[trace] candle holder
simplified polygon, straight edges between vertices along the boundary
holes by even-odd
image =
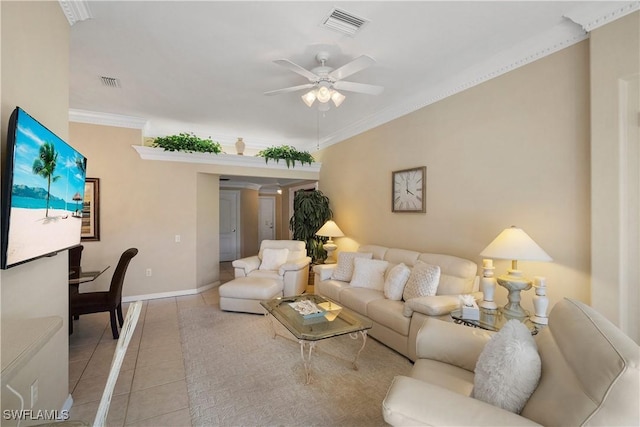
[[[546,278],[538,276],[534,278],[534,282],[533,286],[535,289],[535,295],[533,298],[533,302],[535,315],[531,319],[531,321],[537,324],[544,325],[548,324],[547,310],[549,303],[548,297],[546,295]]]
[[[485,309],[491,310],[495,310],[498,308],[496,303],[494,301],[495,288],[497,283],[494,277],[494,272],[495,268],[491,259],[483,259],[483,276],[481,280],[481,289],[483,293],[483,301],[479,302],[479,306]]]

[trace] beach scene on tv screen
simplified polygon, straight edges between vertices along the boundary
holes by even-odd
[[[8,240],[7,264],[11,265],[75,245],[80,242],[86,170],[86,159],[79,153],[28,115],[20,111],[16,127],[14,154],[14,168],[11,196],[11,207]]]

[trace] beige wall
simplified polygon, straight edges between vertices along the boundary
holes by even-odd
[[[251,189],[242,189],[240,192],[241,230],[241,256],[244,257],[251,256],[257,254],[259,249],[258,240],[258,205],[259,207],[258,191]]]
[[[142,130],[72,122],[69,126],[69,141],[88,158],[87,177],[100,178],[100,242],[84,242],[82,264],[84,269],[99,269],[108,265],[115,266],[121,253],[129,247],[137,247],[140,252],[132,261],[128,269],[123,295],[127,299],[144,298],[193,293],[199,288],[217,284],[219,279],[219,175],[307,178],[309,171],[283,170],[150,160],[143,160],[132,146],[142,144]],[[242,256],[258,253],[257,226],[258,190],[242,189],[240,199],[241,206]],[[112,274],[104,274],[91,284],[83,285],[83,290],[107,289]],[[146,276],[146,269],[151,269],[152,276]],[[180,235],[180,243],[175,242],[175,235]]]
[[[84,242],[82,265],[86,269],[98,269],[107,265],[115,266],[121,253],[129,247],[135,247],[140,250],[129,266],[123,292],[124,297],[193,292],[196,288],[208,285],[218,280],[218,233],[219,199],[217,175],[206,176],[207,167],[183,163],[142,160],[132,146],[141,143],[141,130],[77,123],[70,123],[70,142],[88,158],[87,177],[100,178],[100,242]],[[86,285],[84,289],[107,289],[112,274],[104,274],[92,285]],[[146,269],[151,269],[152,276],[146,276]],[[175,242],[175,235],[180,235],[180,243]]]
[[[57,2],[2,2],[0,4],[1,12],[1,120],[3,161],[6,148],[6,127],[12,110],[17,106],[21,107],[63,139],[68,138],[69,26]],[[24,320],[31,318],[49,316],[60,316],[63,320],[63,325],[40,352],[9,383],[25,398],[28,410],[31,383],[37,379],[39,383],[39,401],[33,409],[61,410],[68,396],[68,260],[66,251],[53,257],[41,259],[0,272],[1,306],[2,322],[9,319]],[[4,387],[1,392],[2,409],[20,409],[19,400]],[[12,426],[17,423],[2,419],[2,425]],[[1,344],[2,348],[11,344],[3,340]],[[35,422],[22,421],[21,425],[29,425]]]
[[[593,284],[591,292],[593,306],[611,320],[622,327],[636,342],[640,342],[640,329],[638,277],[638,219],[640,215],[637,205],[627,205],[627,201],[638,198],[638,157],[628,158],[629,153],[634,153],[628,148],[638,146],[638,94],[637,83],[640,72],[640,11],[597,29],[591,35],[591,108],[592,146],[591,150],[592,188],[592,242]],[[621,115],[625,106],[621,102],[624,96],[629,96],[635,104],[629,112],[629,126],[634,128],[632,140],[625,139],[626,128],[622,126]],[[635,80],[636,86],[632,93],[628,93],[623,86]],[[636,174],[625,184],[629,171]],[[632,223],[623,221],[626,215]]]
[[[547,276],[549,298],[553,303],[566,296],[589,302],[590,245],[589,178],[589,43],[585,41],[408,115],[323,150],[319,156],[323,164],[319,188],[330,198],[336,221],[347,237],[335,240],[341,249],[353,249],[359,244],[372,243],[429,252],[447,253],[467,258],[481,264],[480,252],[505,228],[514,225],[521,227],[554,258],[552,263],[520,262],[519,266],[528,276]],[[424,165],[427,167],[427,214],[391,213],[391,171]],[[523,294],[523,308],[532,310],[532,291]],[[496,261],[497,273],[501,274],[508,269],[508,261]],[[506,290],[499,288],[497,296],[499,303],[506,303]]]
[[[197,187],[196,202],[197,206],[196,261],[196,286],[201,287],[218,282],[219,276],[219,263],[213,260],[219,260],[219,176],[213,174],[197,173]]]

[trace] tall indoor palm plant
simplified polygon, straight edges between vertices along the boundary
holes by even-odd
[[[322,262],[326,257],[326,252],[323,248],[323,243],[328,239],[325,237],[316,236],[316,232],[324,225],[324,223],[332,218],[332,211],[329,206],[329,198],[318,190],[300,190],[295,193],[293,205],[294,211],[289,223],[289,227],[293,234],[294,239],[306,242],[307,255],[312,258],[312,262],[317,263]]]

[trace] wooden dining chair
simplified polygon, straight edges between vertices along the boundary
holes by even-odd
[[[73,332],[72,322],[74,317],[81,315],[108,311],[110,314],[111,327],[114,340],[119,338],[118,326],[118,322],[121,328],[123,324],[122,305],[122,290],[126,272],[131,259],[137,255],[138,249],[134,248],[130,248],[122,253],[111,280],[109,291],[92,292],[72,294],[70,295],[69,310],[70,333]]]
[[[85,246],[79,245],[69,249],[68,256],[69,279],[79,279],[81,271],[81,262],[82,252]]]
[[[71,295],[79,293],[79,283],[74,282],[79,280],[81,272],[81,262],[82,252],[85,246],[79,245],[69,249],[68,254],[69,283],[69,297],[71,300]],[[75,316],[74,319],[77,320],[79,316]],[[70,323],[70,327],[72,327],[72,323]]]

